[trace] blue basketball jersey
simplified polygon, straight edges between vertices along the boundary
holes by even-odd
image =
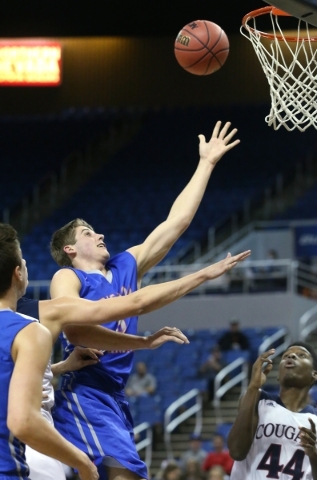
[[[13,479],[25,480],[28,476],[29,470],[25,460],[25,446],[21,441],[14,437],[7,427],[8,394],[9,390],[9,386],[14,367],[14,363],[11,354],[11,348],[16,335],[24,328],[35,320],[31,318],[23,316],[8,309],[9,310],[0,310],[0,322],[1,326],[0,347],[0,382],[2,394],[0,396],[0,479],[9,476]]]
[[[72,268],[74,272],[78,277],[81,283],[80,297],[91,300],[96,300],[129,294],[137,290],[137,265],[134,257],[128,252],[124,252],[114,257],[107,262],[107,270],[111,272],[111,278],[106,278],[99,270],[88,272]],[[116,392],[122,390],[125,386],[132,368],[133,360],[133,352],[120,351],[122,352],[105,352],[98,364],[86,367],[78,371],[67,374],[63,376],[62,389],[76,384],[89,386],[104,390],[106,392]],[[137,334],[137,316],[124,319],[105,324],[103,326],[112,330],[124,333],[133,334]],[[70,344],[63,334],[62,339],[65,355],[65,359],[74,348],[74,345]]]

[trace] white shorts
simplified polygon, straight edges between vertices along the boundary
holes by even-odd
[[[34,450],[26,445],[26,449],[25,454],[27,463],[30,469],[30,473],[29,476],[30,480],[66,480],[64,469],[61,462],[57,460],[42,454]]]

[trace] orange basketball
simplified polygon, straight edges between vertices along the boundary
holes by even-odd
[[[204,20],[197,20],[186,25],[179,33],[176,38],[174,46],[174,50],[177,61],[186,71],[196,75],[208,75],[220,69],[225,62],[229,53],[229,42],[227,36],[220,26],[212,22]]]

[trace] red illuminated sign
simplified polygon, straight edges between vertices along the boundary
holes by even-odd
[[[0,43],[0,86],[57,86],[61,84],[62,62],[62,51],[61,44],[55,41],[37,40],[2,40]]]

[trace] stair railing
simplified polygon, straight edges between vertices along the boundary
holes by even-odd
[[[181,423],[190,417],[195,414],[196,418],[195,424],[194,433],[198,435],[201,433],[202,425],[202,396],[199,390],[195,388],[191,390],[187,393],[183,395],[173,402],[166,410],[164,416],[164,438],[167,454],[168,459],[174,459],[171,438],[171,434],[175,429]],[[190,399],[195,399],[195,404],[188,408],[180,414],[173,419],[172,420],[172,415],[182,406],[186,404]]]
[[[306,312],[300,317],[299,324],[299,336],[300,340],[304,341],[310,333],[311,333],[315,330],[317,330],[317,306],[314,306]]]
[[[216,420],[217,424],[223,423],[221,411],[220,406],[220,402],[225,393],[229,391],[233,387],[238,384],[240,385],[241,394],[247,386],[248,379],[249,361],[245,358],[241,356],[222,369],[216,376],[214,380],[214,397],[213,404],[216,411]],[[223,385],[221,385],[222,381],[233,371],[241,366],[241,371],[235,376],[228,381]]]
[[[259,347],[258,351],[258,355],[260,355],[266,351],[273,347],[274,343],[284,337],[284,341],[279,345],[275,347],[275,352],[270,358],[272,359],[279,355],[286,350],[291,341],[291,336],[288,329],[286,327],[282,327],[276,332],[268,337],[263,341]]]
[[[136,449],[139,453],[140,450],[145,449],[145,462],[148,468],[149,469],[151,465],[152,459],[153,434],[151,425],[147,422],[143,422],[135,427],[134,430],[134,435],[136,436],[145,430],[146,434],[146,435],[144,439],[139,441],[140,442],[136,442]]]

